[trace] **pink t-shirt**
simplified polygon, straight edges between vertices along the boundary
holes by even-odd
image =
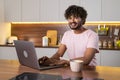
[[[98,50],[99,53],[98,41],[98,37],[97,33],[96,33],[91,30],[87,30],[80,34],[76,34],[72,31],[74,30],[69,30],[71,31],[66,31],[63,36],[61,43],[62,44],[66,45],[67,49],[67,52],[70,59],[76,58],[79,57],[83,57],[86,50],[86,48],[94,48]],[[95,56],[90,63],[89,65],[94,66],[96,66],[97,65]]]

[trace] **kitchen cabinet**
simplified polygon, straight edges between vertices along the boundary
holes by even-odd
[[[59,5],[59,9],[60,7],[59,12],[59,21],[66,21],[65,17],[64,16],[65,10],[71,5],[80,5],[80,0],[73,0],[75,1],[71,0],[60,0]]]
[[[120,67],[120,51],[118,50],[119,51],[115,50],[102,50],[100,51],[101,57],[101,66],[107,66]]]
[[[4,22],[4,0],[0,0],[0,23]]]
[[[30,22],[39,21],[39,13],[40,15],[39,10],[39,0],[5,0],[5,22]]]
[[[40,21],[66,21],[64,15],[65,10],[69,7],[67,6],[74,5],[80,5],[80,0],[74,0],[76,1],[70,0],[53,0],[52,2],[49,0],[40,0]]]
[[[80,2],[82,3],[80,5],[84,7],[88,12],[87,22],[88,21],[120,21],[120,17],[119,13],[120,15],[120,10],[118,8],[120,7],[119,2],[120,4],[120,0],[81,0]],[[93,3],[94,1],[94,5]]]
[[[52,0],[54,1],[46,0],[4,0],[5,4],[5,9],[4,13],[5,18],[5,22],[36,22],[43,22],[66,21],[64,17],[64,13],[68,6],[71,5],[78,5],[82,6],[87,10],[88,14],[87,21],[120,21],[120,10],[118,9],[120,6],[119,4],[120,2],[119,0],[73,0]],[[94,5],[93,3],[94,1]]]
[[[48,22],[55,21],[59,21],[59,0],[51,0],[53,1],[49,0],[40,0],[40,21],[43,22]]]
[[[54,1],[46,0],[16,0],[18,1],[14,0],[5,0],[5,21],[10,22],[35,22],[35,21],[37,22],[41,21],[42,22],[61,21],[65,21],[64,14],[65,9],[70,5],[73,4],[78,4],[79,6],[80,2],[79,0],[74,1],[72,0],[63,0],[65,1],[59,0],[52,0]]]
[[[120,8],[119,10],[120,4],[119,5],[120,1],[120,0],[102,0],[102,21],[120,21]]]
[[[45,56],[51,57],[52,55],[56,53],[56,48],[34,48],[36,49],[37,57],[39,58]]]
[[[101,0],[81,0],[80,2],[82,3],[80,5],[85,8],[88,14],[87,19],[87,21],[100,21],[101,19]]]
[[[11,60],[9,59],[13,60],[17,60],[18,59],[17,56],[15,49],[15,47],[0,47],[0,59],[6,59]]]
[[[10,37],[10,31],[11,29],[9,25],[10,24],[4,23],[4,0],[0,0],[0,44],[6,44],[6,40],[8,37],[9,35]]]
[[[4,59],[13,60],[18,60],[17,54],[15,48],[16,47],[0,47],[0,59]],[[57,48],[35,48],[37,55],[38,59],[39,58],[43,56],[46,56],[51,57],[54,53],[55,55],[56,49]]]
[[[15,48],[16,47],[0,47],[0,59],[4,59],[13,60],[18,60],[17,54]],[[37,48],[39,47],[35,48],[37,55],[38,59],[39,58],[43,56],[47,56],[50,57],[55,54],[58,49],[59,48]],[[98,65],[100,65],[100,55],[99,52],[96,56]],[[62,56],[66,59],[69,59],[68,54],[65,52],[64,56]]]
[[[101,54],[100,53],[96,53],[95,55],[97,64],[99,67],[101,64]]]
[[[5,11],[4,15],[5,13],[5,22],[15,22],[13,21],[18,22],[22,21],[21,20],[21,0],[4,0],[5,4],[5,9],[4,7]]]
[[[21,12],[22,20],[20,21],[25,22],[39,22],[39,13],[40,15],[39,9],[40,5],[39,4],[39,0],[20,0],[22,1],[21,6],[22,4],[21,8],[22,6]]]
[[[18,60],[17,54],[15,48],[16,47],[0,47],[0,59],[6,59],[11,60],[9,59],[14,60]],[[36,47],[35,49],[37,54],[38,59],[39,58],[43,56],[47,56],[50,57],[55,54],[58,48],[40,48]],[[67,53],[66,55],[65,53],[64,57],[68,59]]]
[[[120,67],[120,51],[118,50],[119,51],[115,50],[101,50],[99,51],[101,52],[96,54],[97,64],[100,66],[107,66]],[[0,50],[0,59],[16,60],[18,60],[17,54],[15,48],[16,47],[2,47],[1,45]],[[39,58],[43,56],[47,56],[50,57],[54,54],[55,54],[58,48],[41,48],[37,47],[35,48],[37,55],[38,59]],[[69,59],[68,55],[66,52],[63,57],[67,59]]]

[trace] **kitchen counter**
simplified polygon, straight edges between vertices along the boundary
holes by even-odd
[[[56,45],[52,46],[47,46],[35,45],[35,47],[42,48],[58,48],[60,46]],[[9,44],[10,45],[5,44],[7,45],[0,45],[0,47],[14,47],[16,46]]]
[[[14,60],[0,60],[0,80],[7,80],[13,77],[15,77],[15,76],[24,72],[31,72],[45,74],[57,75],[61,75],[65,80],[65,78],[74,77],[81,77],[81,76],[85,78],[97,78],[95,77],[101,78],[105,80],[120,80],[120,67],[107,67],[103,66],[105,67],[101,66],[94,67],[84,66],[84,67],[82,71],[77,73],[71,71],[69,67],[55,68],[57,69],[43,70],[41,71],[34,69],[24,66],[20,65],[18,61]]]

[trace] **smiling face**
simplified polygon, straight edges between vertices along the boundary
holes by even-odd
[[[77,30],[81,28],[82,24],[82,19],[79,17],[70,16],[67,20],[68,20],[68,24],[71,29],[73,30]]]
[[[65,14],[64,15],[66,19],[68,22],[68,24],[72,30],[79,30],[82,26],[83,25],[85,24],[87,15],[87,11],[82,7],[76,5],[72,5],[70,6],[65,10]]]

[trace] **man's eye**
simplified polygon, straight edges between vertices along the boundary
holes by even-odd
[[[75,17],[73,18],[78,19],[80,17]]]

